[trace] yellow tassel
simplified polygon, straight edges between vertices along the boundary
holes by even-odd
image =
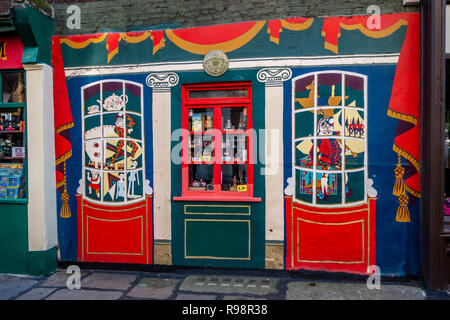
[[[407,205],[409,201],[409,199],[407,195],[405,193],[398,198],[399,203],[399,207],[397,211],[396,221],[399,222],[410,222],[410,215],[409,210]]]
[[[60,215],[63,218],[67,218],[71,217],[70,207],[68,203],[69,197],[68,193],[65,190],[61,197],[62,203],[62,205]]]
[[[405,194],[405,185],[403,180],[403,176],[405,172],[405,170],[401,165],[401,158],[399,154],[399,158],[397,166],[395,170],[395,175],[396,179],[393,190],[393,195],[398,196],[398,197],[404,194]]]
[[[66,175],[66,163],[64,160],[64,191],[61,196],[62,203],[60,215],[63,218],[67,218],[71,217],[70,207],[68,203],[69,199],[69,196],[67,192]]]

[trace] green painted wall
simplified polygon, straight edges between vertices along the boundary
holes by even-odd
[[[55,270],[57,262],[56,247],[50,249],[46,251],[42,251],[32,252],[28,251],[28,229],[27,204],[0,203],[0,273],[26,274],[37,275],[47,274]]]
[[[13,13],[14,24],[23,44],[24,48],[22,63],[44,63],[51,66],[51,56],[52,38],[54,30],[54,20],[40,12],[40,11],[29,6],[15,6],[12,11]]]
[[[173,265],[245,268],[265,268],[265,178],[261,173],[262,166],[260,160],[253,166],[254,172],[254,197],[260,197],[263,201],[258,203],[238,202],[186,202],[172,201],[172,261]],[[257,130],[265,128],[265,85],[256,79],[257,70],[230,70],[220,77],[212,77],[203,72],[178,72],[179,82],[176,87],[171,88],[172,117],[171,121],[172,131],[181,127],[181,85],[186,84],[212,82],[251,81],[252,89],[253,128]],[[209,222],[188,222],[187,230],[192,232],[186,235],[187,252],[196,255],[208,254],[209,252],[225,256],[241,256],[248,248],[248,224],[249,220],[251,233],[250,241],[251,255],[250,260],[234,259],[185,259],[185,219],[198,220],[209,220]],[[172,162],[171,172],[172,198],[181,196],[181,164],[177,165]],[[217,210],[211,207],[220,205],[227,206],[250,206],[251,215],[225,215],[222,208]],[[184,214],[184,205],[203,205],[206,206],[195,211],[200,214]],[[254,140],[254,144],[263,148],[260,154],[264,155],[264,141]],[[225,221],[221,224],[220,220],[243,220],[237,224]],[[203,214],[207,207],[217,215]],[[226,213],[243,213],[242,209],[235,209]],[[232,244],[227,248],[221,248],[221,243],[227,242]],[[172,150],[182,140],[172,142]],[[259,149],[255,149],[254,157],[258,157]],[[188,212],[193,210],[188,208]]]

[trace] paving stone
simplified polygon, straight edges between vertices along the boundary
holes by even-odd
[[[74,274],[68,273],[64,271],[57,271],[47,278],[47,280],[40,284],[40,286],[45,287],[62,287],[67,288],[67,279]],[[81,271],[81,278],[87,274],[86,272]]]
[[[187,294],[179,294],[178,296],[177,294],[176,300],[215,300],[217,296],[213,295],[205,295]]]
[[[108,291],[86,290],[78,290],[60,289],[45,299],[48,300],[116,300],[120,298],[123,293],[119,291]]]
[[[0,275],[0,300],[7,300],[12,298],[29,289],[38,283],[38,280],[33,280],[28,278],[5,275]]]
[[[365,283],[340,283],[318,282],[290,282],[287,287],[286,300],[422,300],[426,298],[425,292],[421,289],[417,287],[400,285],[383,285],[381,282],[381,289],[368,289]]]
[[[143,278],[128,294],[129,297],[138,298],[161,299],[166,299],[170,297],[173,293],[175,287],[178,283],[180,281],[175,279],[157,278]]]
[[[127,274],[115,273],[95,273],[87,277],[82,279],[81,284],[81,288],[96,288],[100,289],[121,290],[126,290],[130,287],[132,282],[136,280],[136,276]]]
[[[265,295],[278,292],[277,287],[278,279],[274,278],[252,277],[226,276],[216,276],[212,277],[208,276],[188,276],[183,282],[179,289],[183,291],[200,292],[229,293],[260,295]]]
[[[247,296],[225,296],[224,295],[223,300],[266,300],[268,299],[257,297],[259,298]]]
[[[38,287],[26,292],[17,298],[16,300],[40,300],[46,297],[56,290],[58,289],[56,288],[40,288]]]

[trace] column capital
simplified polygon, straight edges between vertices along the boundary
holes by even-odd
[[[167,72],[165,73],[152,73],[147,76],[146,81],[147,86],[148,86],[154,89],[152,90],[159,91],[170,91],[170,88],[177,85],[179,81],[179,76],[175,73],[171,72]]]
[[[267,86],[282,86],[282,82],[289,80],[292,76],[292,72],[290,68],[264,68],[260,70],[259,70],[257,74],[257,78],[259,82],[263,82]]]

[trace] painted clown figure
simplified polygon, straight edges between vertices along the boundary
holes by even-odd
[[[342,149],[338,139],[330,138],[326,139],[317,139],[317,164],[322,166],[325,168],[330,169],[341,170],[342,156],[341,157]],[[340,135],[340,132],[334,130],[334,121],[335,121],[333,117],[326,118],[322,118],[319,122],[319,130],[318,135],[321,136]],[[311,147],[309,154],[312,162],[314,158],[314,147]]]

